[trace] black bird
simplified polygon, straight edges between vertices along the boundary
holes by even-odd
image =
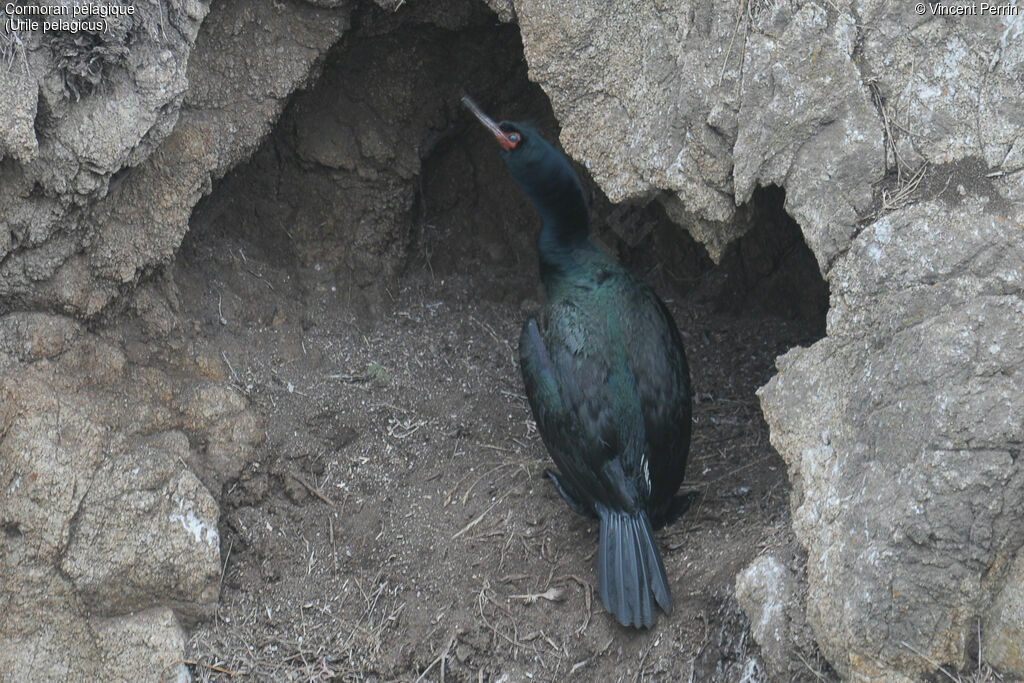
[[[581,183],[565,157],[531,128],[515,122],[494,123],[466,96],[463,102],[497,139],[504,162],[538,212],[542,224],[537,243],[542,281],[547,294],[546,329],[543,338],[534,317],[525,322],[520,338],[520,360],[527,396],[540,433],[559,473],[546,472],[573,511],[600,519],[598,563],[600,592],[605,607],[625,626],[651,627],[655,620],[654,601],[670,614],[671,598],[664,566],[652,531],[685,510],[688,500],[674,498],[684,476],[691,432],[691,393],[688,368],[679,332],[666,306],[648,286],[625,269],[591,238],[589,209]]]

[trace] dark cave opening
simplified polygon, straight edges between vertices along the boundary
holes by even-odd
[[[388,506],[428,491],[426,481],[455,491],[477,462],[467,438],[523,449],[522,467],[544,467],[543,450],[518,436],[527,410],[514,360],[518,325],[539,308],[534,212],[504,167],[489,136],[458,102],[466,92],[496,118],[528,120],[555,143],[560,129],[544,92],[529,80],[517,26],[499,23],[481,3],[459,3],[458,20],[438,23],[439,3],[416,3],[416,13],[365,7],[353,20],[353,29],[327,56],[316,84],[293,95],[275,127],[248,162],[231,171],[197,207],[177,267],[206,314],[204,331],[233,359],[247,359],[237,378],[268,417],[268,435],[259,472],[248,473],[224,502],[228,536],[239,543],[225,581],[227,612],[249,604],[249,583],[267,582],[287,600],[307,582],[304,560],[286,546],[247,547],[246,534],[265,518],[281,527],[280,506],[304,503],[311,497],[290,471],[311,483],[346,476],[353,492],[371,501],[352,522],[372,527],[370,548],[380,540],[380,517],[419,543],[424,531]],[[734,577],[764,543],[796,548],[789,534],[786,466],[771,448],[755,391],[775,373],[774,358],[795,345],[810,345],[824,334],[829,292],[778,187],[759,188],[735,216],[746,232],[727,248],[718,265],[657,200],[612,205],[580,164],[575,164],[590,198],[596,235],[665,299],[682,332],[693,375],[695,428],[686,482],[702,492],[692,512],[663,535],[671,571],[688,578],[670,640],[707,678],[724,671],[725,680],[745,666],[745,638],[728,635],[745,627],[731,594]],[[525,522],[509,512],[508,524],[533,528],[539,519],[558,520],[557,534],[581,546],[572,571],[587,567],[591,531],[532,475],[520,483],[540,513]],[[446,579],[408,569],[429,599],[440,604],[479,589],[446,544],[439,567]],[[417,429],[417,450],[398,461],[375,450],[375,438]],[[419,670],[437,654],[430,623],[404,646]],[[463,504],[482,496],[473,518],[502,500],[501,481],[464,493]],[[404,546],[381,546],[369,560],[406,562]],[[494,656],[485,645],[471,646],[462,673]],[[708,648],[688,639],[712,622],[721,634]],[[494,571],[506,561],[504,548],[493,558],[485,547],[478,562]],[[549,570],[521,558],[522,575]],[[349,436],[334,446],[327,422]],[[536,612],[525,615],[536,629],[549,627]],[[463,627],[474,633],[476,611],[468,611]],[[417,629],[417,602],[404,617]],[[638,640],[624,646],[634,656],[644,645]],[[447,511],[429,523],[443,528]],[[433,603],[422,618],[436,619]],[[432,375],[432,362],[446,367]]]
[[[423,267],[438,276],[471,271],[480,281],[479,296],[519,300],[536,294],[535,213],[503,166],[489,137],[458,103],[462,94],[470,93],[495,117],[528,121],[557,144],[559,126],[541,88],[529,81],[517,26],[500,23],[482,3],[467,1],[442,11],[427,2],[410,12],[388,12],[376,7],[364,8],[353,17],[353,29],[328,53],[317,83],[294,96],[271,134],[247,162],[230,172],[196,208],[188,241],[201,238],[205,226],[253,242],[269,259],[332,270],[344,303],[371,317],[381,313],[389,291],[400,277]],[[809,339],[823,336],[829,291],[795,221],[784,211],[785,191],[775,186],[759,188],[735,215],[744,235],[732,243],[716,266],[686,231],[671,220],[657,200],[611,205],[581,164],[574,164],[590,197],[596,234],[630,267],[674,298],[694,293],[716,310],[740,316],[755,312],[807,323]]]
[[[822,278],[813,254],[808,247],[797,223],[785,210],[785,191],[775,185],[756,189],[749,202],[740,207],[738,220],[750,226],[745,234],[730,245],[717,266],[709,275],[708,287],[719,308],[740,316],[744,311],[757,310],[786,319],[806,323],[813,340],[824,336],[829,297],[828,283]]]

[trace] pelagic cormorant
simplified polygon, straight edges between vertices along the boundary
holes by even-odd
[[[691,432],[691,393],[688,368],[679,332],[667,308],[648,286],[625,269],[591,238],[589,209],[581,183],[565,157],[530,127],[512,122],[495,123],[466,96],[463,102],[497,139],[504,162],[542,218],[537,244],[541,278],[548,297],[544,337],[533,317],[525,322],[520,338],[520,362],[527,395],[538,429],[559,472],[546,472],[573,511],[600,519],[598,563],[599,585],[603,604],[624,626],[651,627],[655,618],[654,601],[670,614],[671,598],[665,569],[652,531],[686,508],[686,501],[674,498],[684,476]]]

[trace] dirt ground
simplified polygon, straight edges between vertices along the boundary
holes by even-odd
[[[192,318],[195,334],[220,349],[234,380],[266,419],[267,439],[258,458],[220,496],[223,576],[220,606],[214,619],[196,625],[186,651],[197,680],[400,680],[404,681],[645,680],[763,680],[756,647],[733,596],[734,575],[765,548],[790,548],[786,468],[771,447],[754,391],[772,375],[776,355],[817,338],[820,321],[785,320],[756,309],[737,313],[707,292],[721,292],[722,273],[711,270],[694,287],[678,288],[663,268],[639,268],[665,299],[683,332],[696,393],[694,433],[686,484],[699,494],[687,515],[657,533],[674,597],[674,610],[647,632],[623,629],[604,610],[596,593],[597,526],[570,511],[542,473],[550,461],[531,421],[517,365],[515,342],[524,317],[538,309],[537,271],[521,263],[504,269],[476,264],[438,273],[427,249],[407,267],[381,319],[367,323],[339,305],[338,282],[323,263],[305,267],[248,241],[207,230],[190,236],[173,269],[185,315]]]

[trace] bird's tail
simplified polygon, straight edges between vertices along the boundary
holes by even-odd
[[[600,508],[600,539],[598,556],[599,584],[603,604],[624,626],[649,627],[654,623],[654,601],[667,613],[671,613],[671,600],[665,569],[653,535],[651,524],[645,511],[630,512]]]

